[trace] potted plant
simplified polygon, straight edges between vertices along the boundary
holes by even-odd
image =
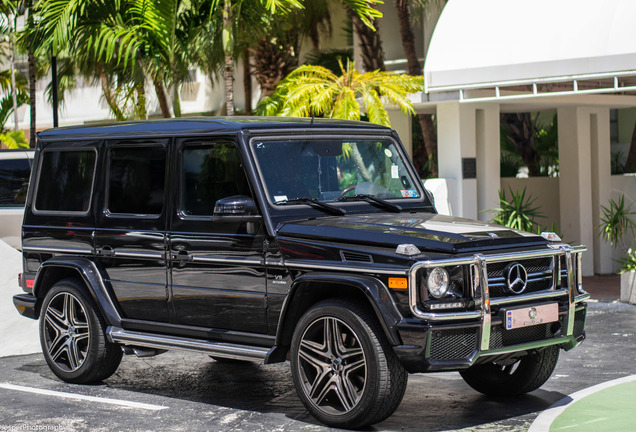
[[[621,195],[617,201],[610,199],[608,207],[601,206],[603,214],[601,217],[601,223],[598,228],[600,229],[600,236],[614,247],[619,247],[626,252],[626,257],[616,260],[622,266],[619,270],[621,281],[620,301],[636,304],[636,251],[632,248],[627,248],[624,243],[624,235],[629,232],[633,235],[636,229],[636,224],[632,218],[636,213],[632,209],[632,204],[626,205],[624,195]]]

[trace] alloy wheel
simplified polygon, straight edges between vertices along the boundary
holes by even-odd
[[[73,372],[78,370],[85,361],[90,344],[90,334],[86,310],[77,297],[67,292],[60,292],[52,298],[47,307],[45,314],[44,332],[45,348],[50,359],[62,370],[66,372]]]
[[[340,415],[348,413],[356,407],[363,394],[367,378],[367,361],[359,339],[355,332],[342,320],[332,317],[321,317],[310,324],[305,331],[300,342],[298,353],[298,366],[304,392],[318,410],[330,415]]]

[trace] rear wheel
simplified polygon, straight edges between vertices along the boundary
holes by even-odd
[[[67,279],[55,284],[44,298],[39,321],[41,346],[45,359],[53,373],[64,381],[75,383],[97,382],[107,378],[113,374],[119,365],[122,357],[122,351],[120,347],[107,341],[105,333],[106,327],[94,301],[85,292],[84,287],[75,280]]]
[[[393,413],[402,400],[407,385],[407,374],[389,345],[373,313],[353,302],[337,299],[322,301],[309,309],[298,323],[293,336],[291,348],[292,376],[297,393],[308,411],[320,421],[331,426],[346,428],[357,428],[382,421]]]
[[[517,359],[474,366],[460,372],[461,376],[473,389],[490,396],[515,396],[527,393],[535,390],[542,386],[549,378],[555,369],[559,355],[559,347],[551,346]]]

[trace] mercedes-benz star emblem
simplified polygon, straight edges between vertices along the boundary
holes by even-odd
[[[515,294],[520,294],[526,289],[527,283],[527,272],[523,265],[518,263],[514,263],[508,267],[506,275],[506,284],[509,291]]]

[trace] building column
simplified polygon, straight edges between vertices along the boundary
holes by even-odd
[[[491,220],[494,214],[488,211],[499,207],[499,191],[501,186],[500,169],[500,106],[497,104],[490,104],[476,110],[476,141],[478,216],[480,220],[487,221]]]
[[[610,195],[610,149],[609,126],[609,110],[605,108],[575,107],[558,108],[559,162],[560,214],[560,228],[566,242],[577,244],[585,244],[589,250],[583,254],[583,274],[587,276],[602,272],[611,272],[611,260],[609,270],[604,262],[611,256],[611,249],[596,237],[595,230],[600,220],[600,205],[606,205]]]
[[[594,234],[594,273],[599,274],[609,274],[613,272],[614,262],[612,258],[613,252],[612,245],[598,237],[596,227],[600,226],[602,213],[601,206],[607,206],[611,197],[611,148],[609,108],[596,108],[591,111],[590,123],[592,174],[592,197],[593,213],[592,211]]]
[[[391,127],[397,131],[401,141],[411,159],[413,160],[412,137],[412,116],[409,114],[405,114],[398,110],[388,108],[387,111],[389,115],[389,119],[391,123]]]
[[[456,101],[437,104],[438,154],[439,176],[448,180],[449,203],[453,215],[476,219],[488,220],[491,216],[480,211],[498,207],[498,195],[500,180],[499,104],[485,105],[462,104]]]

